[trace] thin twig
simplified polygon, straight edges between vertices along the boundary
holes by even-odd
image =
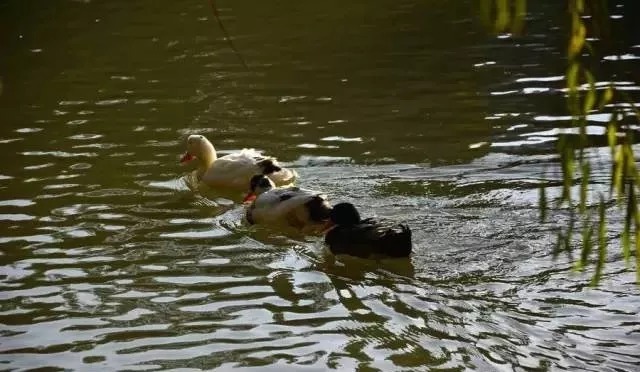
[[[228,43],[230,47],[234,52],[244,67],[248,70],[250,70],[244,59],[235,46],[224,25],[221,20],[219,12],[214,0],[209,0],[210,4],[213,11],[214,16],[218,24],[224,35],[223,35],[225,39]]]

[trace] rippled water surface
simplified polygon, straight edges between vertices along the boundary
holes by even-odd
[[[553,211],[547,224],[537,220],[538,184],[547,179],[552,196],[558,183],[554,143],[568,122],[564,98],[565,11],[561,1],[530,2],[526,35],[519,38],[489,36],[480,24],[472,1],[417,1],[219,2],[221,16],[250,69],[246,71],[221,36],[207,1],[63,1],[8,0],[0,3],[0,148],[5,159],[0,168],[0,368],[10,370],[42,368],[76,370],[199,370],[240,368],[266,370],[545,370],[640,371],[640,292],[618,249],[611,248],[602,286],[589,288],[590,273],[577,274],[564,254],[553,261],[554,229],[567,221],[564,211]],[[414,253],[410,260],[367,260],[329,256],[318,237],[286,234],[243,224],[239,195],[190,192],[178,162],[187,133],[205,133],[222,153],[249,146],[276,156],[299,172],[302,186],[325,191],[333,201],[353,201],[367,214],[408,221],[414,233]],[[639,101],[640,39],[635,29],[640,12],[635,1],[610,1],[612,26],[621,35],[599,65],[634,101]],[[589,116],[589,134],[602,134],[606,111]],[[607,157],[606,141],[595,139],[589,155],[595,160]],[[592,188],[606,187],[608,168],[595,169]],[[614,225],[607,238],[617,248],[619,232]]]

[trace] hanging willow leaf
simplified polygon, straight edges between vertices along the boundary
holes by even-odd
[[[627,141],[623,144],[624,158],[625,172],[624,176],[626,180],[627,179],[633,180],[635,178],[636,172],[634,153],[632,146],[631,147],[633,133],[629,130],[627,133]]]
[[[513,18],[511,28],[511,32],[516,35],[520,35],[524,27],[524,21],[526,16],[526,12],[527,4],[526,0],[515,0],[515,6]]]
[[[575,57],[579,55],[582,50],[585,43],[586,37],[586,28],[580,19],[581,18],[577,18],[577,21],[573,20],[577,23],[575,30],[572,34],[571,39],[569,45],[568,55],[570,59],[574,59]]]
[[[635,208],[637,208],[636,204],[634,188],[633,183],[627,182],[627,190],[628,190],[626,211],[623,230],[621,238],[622,242],[623,252],[626,264],[629,265],[630,257],[630,245],[631,223],[635,216]]]
[[[578,13],[583,13],[584,11],[584,0],[574,0],[574,5],[573,5]]]
[[[559,207],[565,204],[572,215],[568,225],[558,231],[556,244],[553,253],[555,259],[560,252],[566,252],[571,257],[571,243],[575,220],[581,221],[582,247],[578,261],[574,265],[574,269],[581,271],[594,262],[592,256],[597,244],[597,257],[595,271],[591,281],[591,285],[597,285],[602,278],[607,252],[606,228],[607,229],[605,196],[600,194],[597,222],[592,219],[588,201],[590,197],[589,183],[592,179],[590,159],[585,156],[585,150],[589,145],[586,116],[595,109],[601,112],[609,105],[612,113],[606,128],[606,140],[611,152],[610,193],[608,197],[620,207],[625,209],[624,231],[621,237],[625,260],[628,265],[635,246],[636,266],[636,280],[640,286],[640,214],[637,195],[640,191],[640,175],[633,149],[635,129],[630,125],[619,123],[622,117],[620,104],[625,101],[640,122],[640,110],[631,96],[611,83],[601,92],[596,90],[596,77],[589,67],[612,42],[608,12],[609,6],[608,0],[567,0],[569,5],[570,25],[566,58],[568,62],[565,77],[567,91],[566,104],[572,119],[569,124],[572,128],[579,127],[579,139],[563,134],[558,137],[557,146],[563,180],[561,197],[556,199]],[[517,34],[522,28],[526,15],[527,0],[481,0],[481,10],[486,24],[496,32],[505,32],[510,23],[511,31]],[[538,204],[541,222],[548,220],[549,202],[545,185],[540,185]],[[579,165],[581,178],[578,203],[572,203],[572,189]],[[635,226],[635,245],[631,242]],[[598,43],[591,43],[592,37]],[[584,10],[588,5],[588,15]],[[581,87],[581,78],[585,84]]]
[[[636,267],[636,281],[640,286],[640,215],[639,217],[637,210],[635,220],[636,220],[635,233],[635,247]]]
[[[595,271],[594,275],[591,282],[591,285],[594,286],[598,284],[602,276],[603,269],[606,261],[607,244],[606,239],[606,225],[605,204],[605,200],[601,197],[599,206],[598,237],[598,254]]]
[[[581,167],[582,175],[580,191],[580,199],[579,210],[581,214],[584,214],[586,211],[587,198],[590,175],[590,166],[588,162],[583,160]]]
[[[557,232],[557,238],[556,243],[554,247],[554,249],[552,253],[553,260],[557,259],[558,255],[564,250],[565,239],[565,235],[561,232]]]
[[[575,269],[579,271],[583,271],[587,264],[588,258],[592,250],[593,226],[587,222],[584,227],[582,233],[582,247],[580,257],[580,259],[576,261]]]
[[[538,207],[540,214],[540,222],[542,223],[546,222],[547,212],[547,205],[546,188],[544,184],[541,184],[539,190],[539,198]]]
[[[612,159],[615,155],[615,147],[617,143],[617,128],[615,122],[609,122],[607,126],[607,138],[609,147],[610,147]]]
[[[615,154],[613,159],[612,186],[617,198],[620,199],[622,195],[623,177],[624,167],[623,150],[621,145],[616,148]]]
[[[493,24],[492,18],[491,13],[492,15],[492,5],[493,1],[491,0],[482,0],[480,3],[480,8],[481,18],[484,24],[487,29],[491,29]]]
[[[504,32],[507,28],[511,17],[510,15],[509,8],[507,0],[496,0],[496,17],[495,28],[496,32]]]
[[[580,114],[579,105],[578,86],[578,82],[580,67],[579,63],[573,62],[568,66],[566,73],[567,88],[568,92],[567,103],[569,111],[573,116],[577,116]]]
[[[596,99],[596,93],[595,80],[592,74],[588,70],[584,70],[585,77],[589,86],[585,99],[584,104],[583,111],[585,115],[591,111],[595,105]]]
[[[601,98],[598,106],[598,110],[602,110],[613,98],[613,93],[614,91],[612,86],[608,86],[601,96]]]
[[[563,178],[563,187],[561,196],[560,203],[565,202],[571,205],[571,187],[573,183],[573,176],[575,167],[574,162],[574,156],[573,149],[569,145],[565,145],[561,154],[561,158]]]
[[[569,66],[566,72],[567,84],[567,88],[570,90],[577,91],[578,79],[579,68],[579,64],[576,62],[572,62]]]
[[[570,260],[573,260],[572,243],[571,241],[572,239],[575,226],[575,218],[573,210],[571,210],[571,214],[568,227],[565,236],[564,249],[568,256]]]

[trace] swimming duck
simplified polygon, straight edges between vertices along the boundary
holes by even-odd
[[[180,160],[181,164],[197,161],[197,168],[194,172],[197,180],[211,187],[227,187],[245,190],[252,176],[259,173],[265,174],[278,185],[287,185],[293,183],[298,175],[294,170],[282,168],[275,158],[263,156],[252,149],[247,149],[218,158],[215,148],[205,136],[196,134],[188,136],[187,143],[187,150]]]
[[[320,230],[327,224],[331,207],[325,195],[310,190],[302,189],[298,187],[289,187],[277,188],[273,181],[264,175],[259,174],[252,177],[249,184],[250,189],[243,202],[252,202],[246,210],[246,219],[249,224],[257,224],[286,225],[302,230],[316,229]]]
[[[382,255],[390,257],[408,257],[412,251],[411,232],[407,224],[399,224],[389,220],[369,218],[362,220],[359,213],[352,203],[339,203],[334,206],[329,215],[330,222],[334,225],[325,235],[325,242],[333,254],[346,254],[366,258],[372,255]]]

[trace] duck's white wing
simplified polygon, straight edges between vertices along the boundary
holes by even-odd
[[[220,186],[237,188],[243,190],[248,189],[251,177],[262,172],[260,168],[257,164],[260,154],[254,151],[246,149],[240,152],[231,154],[221,157],[214,161],[209,169],[205,173],[202,178],[202,182],[212,186]]]
[[[320,194],[314,192],[310,190],[301,189],[296,187],[274,189],[262,194],[257,198],[252,207],[252,218],[255,223],[286,223],[291,214],[298,213],[300,208],[305,208],[305,204]]]
[[[294,183],[298,176],[297,172],[292,169],[288,169],[281,166],[276,158],[263,155],[253,149],[243,149],[240,153],[236,153],[228,155],[229,157],[234,156],[234,161],[238,161],[244,163],[250,163],[254,166],[252,170],[258,172],[251,175],[267,173],[267,176],[278,186],[286,186]],[[280,168],[280,170],[276,172],[266,172],[265,165],[268,169],[271,165]],[[270,166],[265,164],[265,163],[270,164]]]
[[[250,180],[255,174],[264,174],[264,162],[269,161],[274,165],[279,166],[275,159],[261,155],[260,153],[252,149],[243,149],[242,151],[234,153],[218,158],[205,173],[201,181],[211,186],[218,186],[231,187],[244,190],[248,189]],[[279,171],[268,175],[277,186],[287,185],[293,183],[297,177],[297,172],[283,168]]]

